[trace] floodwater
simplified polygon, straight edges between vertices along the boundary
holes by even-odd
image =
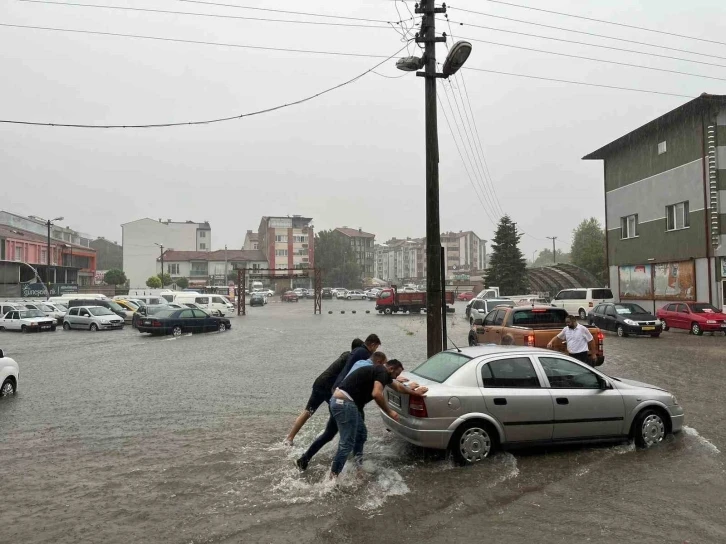
[[[313,417],[290,448],[281,443],[296,415],[304,407],[313,379],[357,337],[376,331],[384,341],[381,350],[412,368],[426,357],[425,316],[365,314],[374,304],[364,301],[323,301],[323,316],[312,316],[312,300],[293,304],[271,303],[234,319],[229,332],[171,338],[148,338],[131,329],[94,333],[77,331],[34,334],[0,333],[0,347],[21,364],[19,394],[0,400],[0,541],[30,543],[237,543],[401,543],[481,541],[514,543],[555,542],[726,543],[726,473],[724,469],[726,398],[726,339],[723,335],[694,337],[684,332],[665,332],[660,339],[606,337],[604,372],[664,386],[676,395],[686,411],[686,430],[657,448],[642,452],[629,445],[554,448],[500,453],[475,467],[455,467],[443,453],[412,447],[384,430],[374,406],[368,409],[369,440],[363,478],[345,472],[336,486],[325,480],[337,440],[322,450],[302,475],[292,463],[326,423],[325,409]],[[462,317],[463,303],[457,303],[457,313],[449,319],[449,333],[456,344],[466,345],[467,326]]]

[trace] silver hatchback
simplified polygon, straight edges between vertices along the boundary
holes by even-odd
[[[410,397],[386,388],[387,401],[400,416],[398,423],[382,413],[383,422],[387,428],[409,442],[426,448],[449,449],[459,463],[474,463],[482,460],[499,447],[526,445],[634,440],[639,447],[651,447],[661,442],[668,433],[680,432],[685,415],[673,395],[658,387],[620,378],[610,377],[564,354],[548,350],[515,346],[476,346],[439,353],[404,376],[430,388],[425,397]]]

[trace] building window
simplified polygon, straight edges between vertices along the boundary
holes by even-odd
[[[288,241],[288,236],[286,235],[276,235],[275,237],[275,241],[278,242],[287,243]]]
[[[281,257],[285,257],[288,256],[288,250],[286,249],[276,249],[275,252],[275,256]]]
[[[47,249],[41,249],[40,256],[40,263],[43,264],[48,264],[47,259]]]
[[[307,236],[303,235],[296,235],[294,236],[293,237],[293,242],[296,243],[307,243]]]
[[[669,231],[682,229],[690,226],[689,217],[689,201],[682,202],[672,205],[666,207],[666,212],[667,230]]]
[[[15,261],[23,261],[23,250],[22,246],[15,245]]]
[[[258,249],[258,243],[254,243],[253,245],[253,249],[256,250]]]
[[[200,250],[205,250],[206,248],[206,244],[204,243],[200,243],[199,246]]]
[[[637,228],[638,224],[638,215],[634,214],[621,218],[621,239],[633,238],[638,236]]]
[[[667,145],[666,141],[663,141],[658,143],[658,155],[660,155],[666,153],[667,149]]]
[[[179,263],[175,263],[173,264],[168,264],[168,273],[171,274],[175,275],[179,275]]]
[[[199,237],[202,238],[206,238],[206,231],[202,230],[201,232],[200,230]]]

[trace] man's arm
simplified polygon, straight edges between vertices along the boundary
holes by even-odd
[[[384,389],[382,383],[378,381],[375,381],[372,393],[372,397],[382,411],[395,421],[399,421],[399,415],[394,411],[390,409],[383,393]]]
[[[562,341],[566,340],[565,339],[566,326],[562,331],[555,336],[547,345],[547,349],[552,349],[553,347],[553,343],[555,339],[556,338]]]
[[[408,382],[408,387],[403,385],[399,383],[394,380],[389,386],[396,391],[403,394],[410,394],[408,395],[423,397],[429,389],[427,387],[423,387],[418,384],[414,382]]]

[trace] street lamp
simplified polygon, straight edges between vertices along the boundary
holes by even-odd
[[[47,251],[46,274],[46,282],[50,284],[50,274],[51,252],[51,227],[56,221],[60,221],[64,220],[64,217],[55,217],[57,218],[47,220],[46,224],[47,228]],[[48,298],[50,295],[48,293]]]
[[[163,244],[158,243],[154,242],[154,244],[160,247],[161,272],[159,276],[161,283],[162,289],[164,286],[163,279],[164,257],[164,248]]]

